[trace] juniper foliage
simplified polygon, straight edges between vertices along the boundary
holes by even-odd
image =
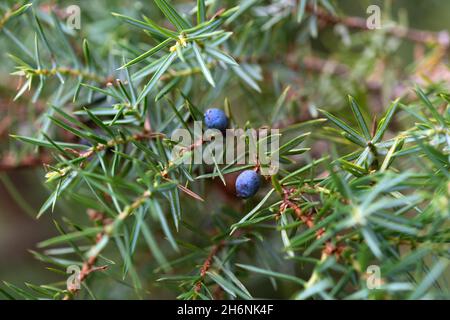
[[[301,299],[388,299],[449,298],[449,288],[444,276],[449,264],[450,117],[448,84],[431,74],[437,65],[449,72],[442,62],[449,50],[442,37],[414,38],[415,32],[397,34],[398,24],[374,31],[348,22],[336,4],[327,0],[307,0],[179,1],[155,0],[124,5],[119,1],[80,2],[82,17],[80,30],[73,30],[66,25],[65,1],[53,7],[42,1],[18,5],[8,1],[2,4],[0,26],[2,48],[11,58],[3,68],[13,70],[14,79],[21,79],[19,88],[2,87],[4,94],[27,107],[29,123],[17,118],[11,126],[12,137],[1,153],[14,153],[18,162],[29,154],[45,162],[45,185],[50,195],[35,216],[52,215],[58,235],[39,243],[32,254],[60,278],[60,283],[16,285],[6,282],[0,292],[7,298],[36,299],[94,299],[109,298],[248,299],[266,297]],[[205,110],[212,107],[224,109],[233,128],[265,127],[281,128],[280,172],[266,178],[256,196],[246,200],[238,199],[231,190],[236,173],[254,165],[186,165],[171,158],[174,143],[169,137],[176,128],[192,129],[192,121],[202,119]],[[402,43],[416,41],[426,50],[423,63],[399,61],[395,57]],[[66,284],[69,266],[79,266],[80,288]],[[381,280],[375,289],[370,285],[374,275],[367,270],[378,270]],[[333,54],[327,54],[327,39],[334,36]],[[394,73],[402,65],[408,73]],[[330,24],[337,34],[329,34]]]

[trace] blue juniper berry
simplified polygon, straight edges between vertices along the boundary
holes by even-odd
[[[251,197],[256,194],[260,186],[260,175],[253,170],[245,170],[240,174],[236,180],[236,190],[237,196],[243,198],[247,198]]]
[[[222,131],[226,129],[228,126],[228,119],[224,111],[220,109],[214,108],[212,108],[205,111],[204,118],[205,124],[208,128],[213,129],[217,129]]]

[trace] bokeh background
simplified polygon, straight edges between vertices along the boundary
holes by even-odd
[[[61,280],[58,276],[45,269],[45,264],[36,260],[29,251],[35,249],[36,243],[57,234],[52,219],[69,206],[73,210],[77,205],[68,203],[62,205],[58,205],[53,213],[47,214],[38,220],[34,217],[49,193],[43,184],[44,172],[40,167],[0,172],[0,279],[22,286],[24,282],[36,282],[40,283]],[[335,2],[341,13],[350,16],[367,17],[366,10],[369,5],[376,4],[391,14],[394,20],[405,22],[412,28],[433,31],[450,30],[450,0],[427,0],[363,1],[341,0]],[[16,85],[17,79],[9,76],[13,69],[13,65],[7,56],[8,44],[0,41],[0,55],[1,59],[0,68],[0,151],[8,145],[9,135],[18,130],[23,134],[32,129],[10,125],[2,122],[12,107],[17,111],[21,102],[13,102],[14,93],[10,89]],[[111,13],[96,9],[110,7],[111,11],[123,12],[124,8],[115,1],[39,1],[37,5],[46,6],[55,5],[62,8],[75,3],[82,8],[82,19],[95,16],[100,21],[105,21],[109,19]],[[326,53],[335,49],[337,52],[342,44],[333,33],[333,30],[323,30],[315,44]],[[396,52],[397,59],[407,66],[414,60],[412,44],[406,42],[400,46]],[[145,9],[147,1],[136,1],[126,0],[126,6]],[[340,101],[330,101],[331,107],[337,109],[342,108]],[[109,41],[101,35],[98,35],[97,42]],[[25,119],[27,115],[27,110],[23,110]],[[191,2],[182,1],[187,4]]]

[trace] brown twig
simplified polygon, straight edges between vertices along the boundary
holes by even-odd
[[[314,227],[314,223],[313,218],[311,214],[304,214],[301,209],[297,204],[290,200],[290,196],[296,191],[295,188],[283,188],[283,200],[280,206],[279,212],[277,216],[278,219],[287,208],[291,208],[294,212],[298,219],[305,223],[305,224],[308,228],[312,228]],[[319,235],[318,238],[320,237]]]
[[[29,155],[19,160],[10,155],[4,155],[0,160],[0,171],[12,171],[25,169],[38,167],[47,163],[51,162],[51,157],[47,154],[43,153],[37,156]],[[163,134],[159,133],[144,132],[144,133],[135,134],[129,137],[124,139],[122,138],[114,139],[105,144],[99,144],[90,148],[86,151],[82,152],[81,153],[75,150],[71,149],[66,149],[67,152],[70,152],[86,160],[92,156],[97,152],[103,151],[116,145],[123,144],[133,141],[140,141],[154,138],[163,136]]]
[[[213,246],[207,258],[204,262],[200,270],[200,275],[201,279],[196,282],[195,289],[194,289],[196,293],[199,293],[201,289],[203,282],[207,272],[210,268],[213,261],[214,256],[224,247],[225,243],[226,242],[222,241],[216,245]]]
[[[287,208],[291,208],[294,212],[298,219],[305,223],[306,226],[310,229],[315,226],[314,219],[312,213],[306,215],[297,204],[290,199],[291,195],[298,191],[294,188],[283,188],[283,199],[277,217],[281,216]],[[326,240],[324,250],[323,248],[322,254],[329,256],[335,254],[338,259],[345,247],[342,245],[337,245],[333,244],[331,240]],[[325,228],[321,228],[316,231],[316,239],[320,239],[325,232]]]
[[[114,219],[108,218],[102,213],[88,209],[88,214],[93,221],[99,221],[103,228],[96,236],[96,244],[108,239],[114,232],[124,221],[127,218],[145,202],[153,194],[148,190],[146,190],[129,205],[124,208]],[[94,267],[101,250],[98,250],[95,255],[91,256],[83,265],[82,269],[79,275],[80,282],[86,279],[89,274],[95,271],[101,270],[105,270],[107,266],[99,267]],[[65,301],[73,297],[73,294],[80,290],[77,288],[68,288],[69,293],[64,298]]]
[[[144,140],[156,138],[165,136],[161,133],[147,132],[146,130],[145,132],[132,135],[130,137],[113,139],[109,141],[105,144],[98,144],[90,148],[86,151],[79,154],[80,157],[87,159],[97,152],[99,152],[118,145],[125,144],[129,142],[136,141],[136,142]]]
[[[403,27],[401,26],[393,26],[385,29],[387,33],[398,38],[403,38],[414,42],[423,44],[434,43],[439,45],[448,49],[450,45],[450,36],[447,31],[435,32],[426,31]],[[367,25],[366,19],[359,17],[341,17],[334,15],[319,7],[308,4],[305,10],[315,15],[316,15],[319,20],[326,24],[342,24],[350,28],[364,30],[370,30]]]
[[[102,266],[96,267],[95,264],[97,261],[99,253],[90,257],[83,263],[81,271],[78,275],[78,279],[77,286],[72,286],[68,284],[67,290],[71,293],[66,295],[65,295],[63,299],[68,300],[72,298],[80,289],[80,284],[87,279],[88,276],[93,272],[106,270],[108,266]],[[99,223],[105,227],[112,224],[113,220],[107,217],[102,213],[92,209],[88,209],[87,212],[91,220]],[[106,233],[103,230],[96,235],[96,245],[102,240]]]

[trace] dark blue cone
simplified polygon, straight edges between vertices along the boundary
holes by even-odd
[[[204,121],[206,126],[211,129],[217,129],[221,131],[225,130],[228,126],[228,119],[224,111],[220,109],[214,108],[213,108],[206,110],[206,111],[204,115]]]
[[[260,186],[260,175],[256,172],[252,170],[245,170],[240,174],[236,180],[236,192],[238,197],[244,198],[248,198],[254,196],[258,190]]]

